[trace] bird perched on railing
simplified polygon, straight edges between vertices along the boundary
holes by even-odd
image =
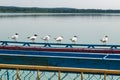
[[[27,38],[33,42],[35,41],[38,35],[36,34],[32,35],[34,36],[28,37]]]
[[[50,40],[51,36],[49,35],[47,35],[42,38],[40,38],[46,42],[48,42]]]
[[[70,39],[71,41],[72,42],[75,44],[76,43],[78,39],[77,36],[74,36]]]
[[[19,36],[18,32],[17,34],[16,32],[15,34],[11,36],[11,39],[15,41],[17,41],[17,40]],[[8,38],[9,38],[9,37],[8,36]]]
[[[61,42],[63,40],[63,36],[58,36],[60,37],[54,38],[57,42]]]
[[[108,36],[105,36],[101,39],[100,40],[101,42],[106,44],[108,41]]]

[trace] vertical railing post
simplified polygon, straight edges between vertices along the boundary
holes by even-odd
[[[104,80],[106,80],[106,73],[104,71]]]
[[[16,72],[16,79],[14,80],[21,80],[19,74],[19,69],[17,69]]]
[[[40,80],[40,71],[38,69],[37,74],[37,80]]]
[[[82,71],[80,75],[81,79],[82,80],[83,80],[83,73]]]
[[[58,80],[60,80],[60,73],[62,72],[58,71]]]

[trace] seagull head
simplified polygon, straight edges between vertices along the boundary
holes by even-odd
[[[34,36],[39,36],[36,34],[34,34]]]
[[[15,33],[15,35],[20,35],[17,33]]]
[[[107,35],[104,37],[109,37]]]
[[[73,36],[76,37],[78,36]]]
[[[63,36],[60,37],[65,38]]]

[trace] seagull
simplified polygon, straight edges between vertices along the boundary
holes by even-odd
[[[58,36],[60,37],[54,38],[57,42],[61,42],[63,40],[63,36]]]
[[[51,36],[49,35],[47,35],[42,38],[41,39],[48,42],[50,40]]]
[[[16,32],[15,34],[11,36],[11,39],[15,41],[17,41],[17,40],[19,36],[18,32],[17,34]]]
[[[26,38],[30,39],[33,43],[35,41],[38,35],[36,34],[32,35],[34,36],[28,37]]]
[[[100,40],[101,42],[106,44],[107,41],[108,43],[108,36],[105,36]]]
[[[70,40],[72,41],[70,42],[76,43],[78,39],[77,40],[77,36],[73,36]]]

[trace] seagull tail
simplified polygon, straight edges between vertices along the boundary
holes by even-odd
[[[27,37],[28,40],[30,37]]]
[[[72,41],[72,38],[68,39]]]
[[[41,37],[39,37],[43,40],[45,40]]]
[[[56,40],[58,38],[53,38]]]
[[[104,42],[102,41],[104,40],[100,39],[101,42]]]

